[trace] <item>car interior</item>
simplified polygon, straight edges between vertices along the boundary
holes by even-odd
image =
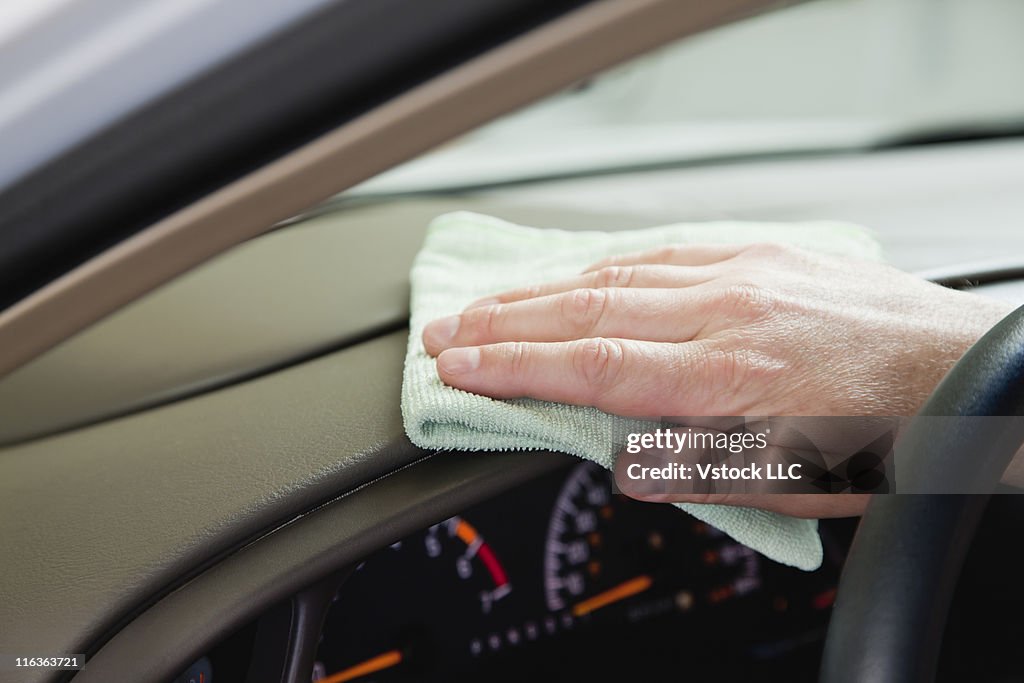
[[[868,227],[891,264],[947,286],[1024,305],[1024,120],[1022,6],[1005,1],[827,0],[801,2],[653,0],[533,1],[398,0],[296,3],[288,12],[257,2],[243,24],[251,35],[209,32],[222,51],[204,63],[198,25],[245,3],[205,0],[149,37],[152,52],[197,41],[193,61],[88,129],[71,106],[46,119],[3,113],[18,92],[15,67],[0,63],[0,139],[17,152],[0,176],[0,657],[78,655],[85,667],[0,669],[0,681],[175,683],[520,680],[632,680],[660,675],[699,680],[910,680],[1006,681],[1024,678],[1015,623],[1024,607],[1016,536],[1024,526],[1024,502],[1010,487],[973,501],[975,519],[948,554],[918,553],[905,538],[941,543],[918,527],[889,524],[895,545],[871,545],[882,516],[820,520],[825,562],[811,573],[775,562],[669,505],[636,501],[617,492],[610,471],[563,453],[426,451],[408,442],[399,406],[409,321],[409,271],[432,218],[467,209],[538,228],[621,231],[678,222],[842,220]],[[74,0],[4,47],[42,74],[41,46],[74,29],[109,40],[124,3]],[[888,600],[874,636],[838,623],[837,600],[866,609]],[[122,81],[146,64],[121,57],[75,77]]]

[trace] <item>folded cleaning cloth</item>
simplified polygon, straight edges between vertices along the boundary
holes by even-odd
[[[439,380],[433,358],[426,354],[420,337],[426,324],[435,319],[458,312],[475,299],[513,288],[573,276],[596,261],[609,256],[681,243],[714,243],[783,242],[818,251],[875,260],[881,259],[880,247],[861,227],[831,222],[787,224],[716,222],[673,225],[621,232],[569,231],[523,227],[492,217],[465,212],[444,214],[433,221],[411,271],[411,320],[402,394],[402,410],[405,428],[411,441],[422,448],[450,450],[549,450],[575,454],[611,469],[628,433],[645,431],[645,423],[608,414],[595,409],[526,399],[496,400],[448,387]],[[816,520],[799,519],[761,510],[715,505],[679,504],[687,512],[776,561],[810,571],[821,565],[822,551]]]

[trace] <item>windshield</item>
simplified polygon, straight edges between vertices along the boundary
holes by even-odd
[[[1024,88],[1020,88],[1024,58],[1020,29],[1024,24],[1024,3],[1008,0],[820,0],[776,11],[680,41],[610,71],[473,132],[435,152],[362,185],[358,193],[410,191],[477,186],[497,182],[741,156],[842,150],[1017,132],[1024,126]]]

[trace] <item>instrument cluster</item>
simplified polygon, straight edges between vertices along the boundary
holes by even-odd
[[[822,523],[827,558],[822,568],[809,574],[771,561],[670,505],[643,503],[613,492],[611,474],[591,463],[582,462],[526,484],[402,540],[366,559],[341,586],[326,619],[317,654],[313,681],[340,683],[347,681],[522,680],[528,676],[599,681],[668,673],[738,680],[777,673],[813,679],[845,549],[853,524],[841,521]]]

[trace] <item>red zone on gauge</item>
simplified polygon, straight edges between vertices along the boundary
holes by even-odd
[[[448,531],[467,545],[465,557],[469,561],[475,556],[479,558],[493,579],[495,586],[493,590],[481,594],[482,608],[485,613],[489,612],[491,605],[511,592],[511,586],[508,580],[507,575],[493,551],[472,525],[460,517],[453,517],[447,521]]]

